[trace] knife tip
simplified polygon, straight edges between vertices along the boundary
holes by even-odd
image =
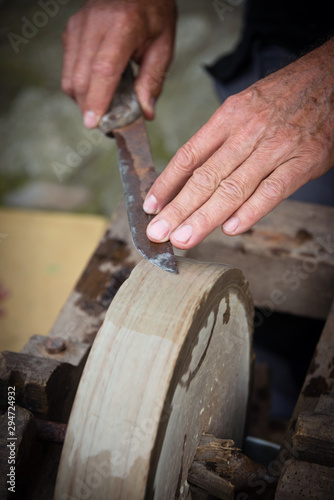
[[[165,268],[163,269],[174,274],[179,274],[177,267],[175,268]]]
[[[172,272],[170,273],[178,274],[178,269],[176,261],[174,255],[169,253],[170,252],[166,252],[155,257],[149,259],[154,265],[160,268],[165,271]]]
[[[172,263],[164,264],[159,263],[153,260],[150,261],[156,266],[165,271],[175,274],[179,274],[177,264],[173,262]]]

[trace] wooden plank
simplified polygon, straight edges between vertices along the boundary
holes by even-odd
[[[230,237],[223,234],[219,227],[199,245],[186,253],[188,257],[207,262],[221,262],[240,268],[249,282],[255,305],[270,311],[277,311],[310,317],[325,319],[329,312],[334,295],[334,207],[330,207],[287,200],[282,203],[274,210],[243,235]]]
[[[213,472],[207,469],[203,464],[199,463],[193,463],[189,471],[188,478],[189,482],[199,487],[204,490],[209,494],[219,499],[226,500],[234,500],[234,489],[233,485]]]
[[[292,459],[290,459],[284,465],[275,497],[275,500],[303,500],[307,499],[326,500],[330,500],[333,498],[334,486],[334,470],[333,468]]]
[[[302,413],[306,411],[314,412],[317,406],[321,402],[320,398],[330,392],[334,389],[334,301],[329,316],[316,348],[311,362],[301,391],[294,410],[290,423],[287,435],[285,439],[291,443],[292,436],[298,416]]]
[[[328,396],[330,399],[330,405],[333,405],[331,397],[326,393],[331,393],[334,388],[334,301],[329,316],[316,348],[314,355],[311,362],[301,391],[292,416],[290,420],[288,429],[282,444],[278,457],[281,466],[287,460],[293,457],[298,460],[300,452],[293,448],[292,437],[295,431],[297,420],[300,415],[305,412],[309,412],[313,413],[317,409],[322,409],[328,407]],[[277,489],[277,494],[281,495],[280,488],[280,482]]]
[[[206,492],[199,488],[191,484],[189,484],[189,490],[188,495],[186,498],[186,500],[212,500],[212,496],[208,495]]]
[[[334,467],[334,415],[329,415],[313,412],[304,412],[297,418],[296,429],[292,439],[293,449],[298,453],[298,457],[302,460],[332,467]]]
[[[321,395],[315,409],[316,412],[326,415],[333,415],[334,413],[334,393],[333,391],[330,393]],[[334,370],[332,375],[332,379],[334,375]],[[334,363],[333,365],[333,371],[334,369]]]
[[[82,360],[86,358],[90,349],[90,344],[78,342],[74,342],[56,337],[47,337],[36,335],[31,337],[21,351],[22,354],[45,358],[63,362],[64,363],[68,363],[74,366],[78,366],[82,364]]]
[[[196,485],[208,493],[216,496],[219,498],[227,498],[233,490],[242,492],[249,491],[254,484],[266,484],[270,489],[274,489],[277,483],[277,479],[269,474],[267,468],[253,461],[243,454],[239,448],[235,447],[233,440],[225,439],[219,439],[212,435],[204,434],[202,436],[189,472],[188,479],[189,483]],[[205,470],[208,474],[206,477]]]
[[[28,354],[6,352],[0,353],[0,409],[5,411],[7,402],[7,390],[8,386],[15,386],[16,396],[16,403],[32,412],[36,417],[67,423],[75,394],[86,358],[81,359],[81,363],[75,367],[71,364],[51,359],[45,359],[41,357],[35,357]]]
[[[21,498],[26,498],[27,487],[31,482],[31,477],[34,475],[42,449],[42,445],[36,441],[35,431],[32,414],[27,410],[17,405],[15,407],[15,440],[8,441],[8,418],[7,413],[0,417],[0,499]],[[8,489],[14,486],[14,492]],[[14,471],[12,477],[9,475]],[[14,467],[11,472],[10,467]],[[9,449],[8,445],[12,446]]]
[[[103,321],[106,311],[122,282],[127,278],[134,267],[142,258],[133,246],[127,220],[125,205],[121,204],[114,213],[109,226],[75,287],[62,309],[49,335],[77,342],[92,344],[97,332]]]
[[[5,410],[7,390],[8,385],[14,385],[16,389],[16,403],[28,409],[37,417],[67,423],[77,388],[91,345],[102,322],[106,311],[120,286],[129,275],[133,267],[141,258],[132,245],[124,206],[120,209],[121,217],[117,210],[108,229],[99,244],[77,284],[63,308],[47,338],[39,335],[31,337],[20,353],[4,352],[0,354],[0,409]],[[60,446],[50,444],[34,448],[39,453],[38,460],[43,464],[43,477],[35,476],[33,489],[31,498],[52,498],[56,472],[58,467]],[[31,448],[35,444],[30,442]],[[30,450],[31,456],[34,450]]]
[[[30,487],[29,496],[29,500],[53,500],[57,473],[61,454],[62,446],[58,444],[48,443],[47,446],[47,450],[44,454],[37,470],[38,471],[34,478],[35,482],[32,489]]]

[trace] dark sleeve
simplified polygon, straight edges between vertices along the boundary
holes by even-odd
[[[227,81],[233,78],[250,55],[252,45],[255,41],[262,46],[271,45],[278,45],[287,49],[298,57],[319,45],[323,43],[334,34],[333,0],[317,0],[316,4],[313,0],[281,0],[269,2],[269,0],[248,0],[245,8],[244,25],[240,43],[233,53],[218,59],[212,66],[206,68],[217,80]]]

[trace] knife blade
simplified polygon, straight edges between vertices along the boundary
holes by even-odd
[[[176,261],[171,242],[157,243],[150,241],[146,235],[146,227],[154,216],[146,214],[143,209],[143,203],[147,193],[157,177],[152,158],[144,119],[134,91],[132,70],[129,64],[123,75],[107,114],[102,118],[99,128],[107,135],[115,138],[117,146],[120,173],[124,191],[131,235],[134,246],[141,255],[155,265],[166,271],[178,273]]]

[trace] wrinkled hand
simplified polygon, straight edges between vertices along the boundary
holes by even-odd
[[[84,116],[84,124],[89,128],[96,127],[107,109],[128,61],[132,58],[141,65],[135,84],[135,89],[146,119],[153,119],[155,102],[161,91],[164,77],[172,58],[176,17],[176,10],[174,0],[88,0],[83,8],[70,18],[63,35],[64,54],[62,84],[63,91],[72,97],[79,105]]]
[[[147,213],[158,214],[148,226],[147,235],[153,241],[161,242],[170,239],[173,245],[181,249],[193,248],[222,223],[222,230],[229,235],[237,235],[247,230],[286,198],[307,182],[324,174],[334,163],[334,38],[321,47],[311,52],[294,63],[259,81],[244,91],[226,100],[210,119],[176,154],[149,192],[143,207]]]

